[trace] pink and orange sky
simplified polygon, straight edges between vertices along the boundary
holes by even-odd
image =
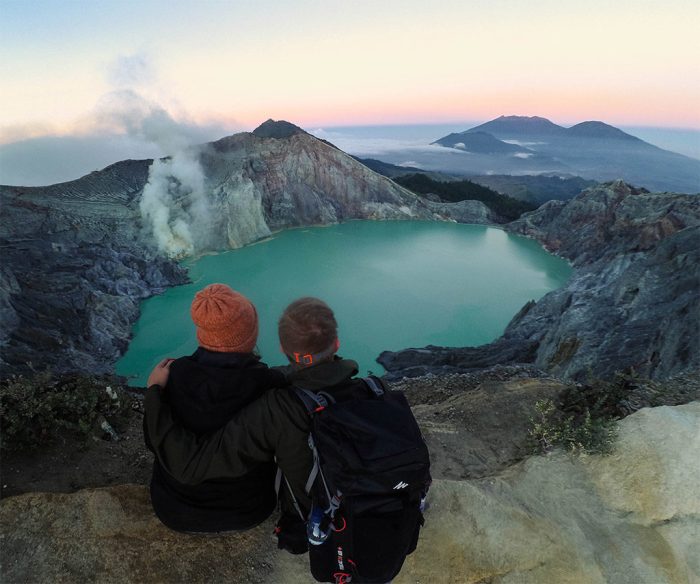
[[[43,135],[71,135],[122,130],[120,118],[103,113],[114,93],[128,92],[166,111],[174,119],[194,125],[211,125],[232,130],[252,128],[266,118],[287,119],[305,127],[363,124],[416,123],[489,119],[502,114],[539,115],[563,124],[598,118],[612,124],[700,128],[700,2],[680,0],[588,1],[560,0],[361,1],[301,0],[293,2],[227,0],[188,2],[174,0],[0,0],[0,144]]]

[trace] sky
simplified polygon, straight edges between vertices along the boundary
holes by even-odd
[[[121,135],[120,150],[131,142],[149,143],[151,129],[142,127],[144,119],[177,124],[186,140],[210,139],[243,129],[251,129],[266,119],[286,119],[303,127],[483,121],[502,115],[541,115],[563,125],[594,119],[625,126],[700,128],[700,2],[681,0],[467,0],[297,1],[245,0],[0,0],[0,146],[36,138],[43,147],[55,137],[83,138],[109,134]]]

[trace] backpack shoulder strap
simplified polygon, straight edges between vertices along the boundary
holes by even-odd
[[[320,408],[323,409],[329,405],[329,400],[332,404],[332,398],[323,392],[317,393],[311,391],[294,385],[293,389],[295,393],[303,403],[309,413],[312,414]]]
[[[278,504],[281,499],[281,487],[283,479],[285,484],[294,508],[302,521],[306,521],[306,518],[302,512],[300,506],[288,480],[279,467],[278,466],[275,481],[275,491],[277,496]]]
[[[366,384],[376,397],[382,397],[386,391],[383,382],[377,377],[373,375],[361,379]]]
[[[294,385],[293,389],[295,393],[304,404],[310,417],[323,410],[330,404],[335,403],[336,400],[326,392],[315,392]],[[311,431],[308,437],[308,445],[312,452],[313,460],[313,464],[305,486],[306,493],[310,494],[317,477],[320,477],[321,483],[326,500],[330,503],[332,499],[332,496],[320,465],[320,457]]]

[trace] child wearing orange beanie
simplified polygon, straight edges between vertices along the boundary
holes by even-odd
[[[224,426],[238,411],[268,390],[286,384],[283,373],[267,367],[254,352],[258,334],[258,318],[256,308],[246,297],[223,284],[211,284],[196,294],[191,306],[191,316],[195,325],[199,348],[192,355],[174,360],[169,366],[170,372],[164,396],[183,425],[200,436]],[[204,482],[196,486],[181,484],[164,471],[156,458],[151,483],[151,497],[155,513],[166,526],[179,531],[194,532],[216,532],[247,529],[257,525],[269,516],[276,506],[274,483],[276,468],[273,463],[261,463],[243,476]]]

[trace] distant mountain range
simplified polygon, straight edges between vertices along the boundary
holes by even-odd
[[[598,184],[594,181],[575,176],[560,176],[543,174],[531,175],[494,175],[477,175],[469,176],[469,181],[516,199],[539,205],[550,200],[568,200],[576,196],[584,190]],[[451,174],[429,171],[416,167],[395,165],[378,160],[353,157],[366,166],[378,173],[393,179],[415,174],[424,175],[435,181],[449,182],[454,181],[463,181],[465,177]]]
[[[459,133],[452,133],[432,143],[474,155],[461,159],[464,173],[482,174],[489,165],[499,174],[509,174],[561,171],[600,181],[622,178],[634,184],[654,190],[700,193],[700,161],[659,148],[608,124],[598,121],[586,121],[567,128],[540,117],[503,116]],[[455,172],[453,156],[444,171]]]
[[[643,141],[615,127],[600,121],[588,121],[577,124],[569,128],[558,125],[545,118],[535,116],[531,117],[521,116],[500,116],[499,118],[475,127],[462,133],[489,133],[495,136],[515,136],[523,137],[536,136],[579,137],[609,139],[617,139],[643,143]]]
[[[557,125],[545,118],[537,117],[511,116],[503,116],[459,134],[451,134],[451,136],[463,136],[467,134],[486,134],[494,136],[529,138],[527,137],[588,138],[622,140],[639,144],[645,144],[653,148],[658,149],[657,147],[647,143],[642,140],[608,124],[598,121],[588,121],[577,124],[569,128]],[[435,141],[440,143],[448,137]]]

